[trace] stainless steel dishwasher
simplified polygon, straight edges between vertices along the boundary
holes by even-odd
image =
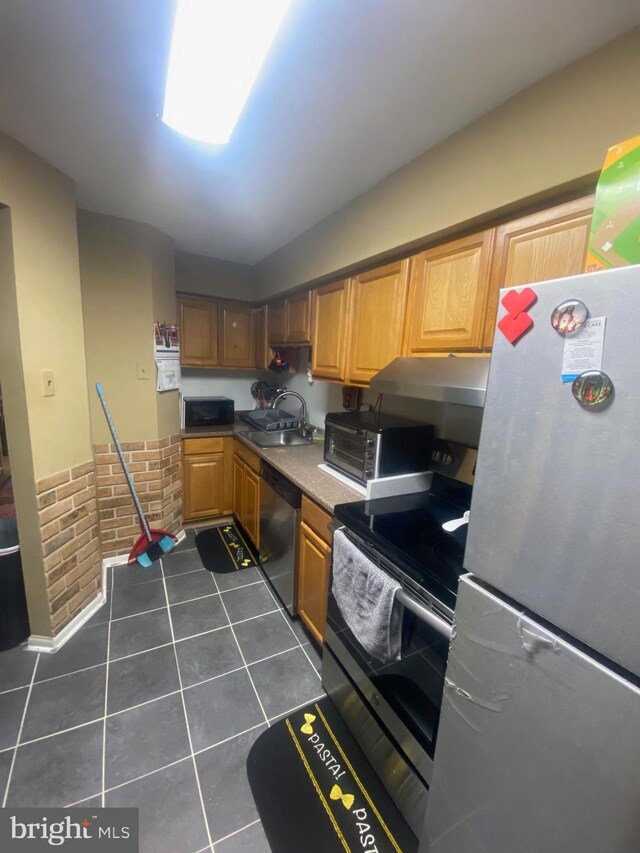
[[[261,467],[260,508],[260,561],[263,569],[278,596],[291,615],[296,614],[296,573],[298,525],[301,502],[301,490],[273,468],[263,461]]]

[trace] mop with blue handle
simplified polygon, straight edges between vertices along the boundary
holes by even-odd
[[[147,568],[154,561],[171,551],[177,543],[177,537],[167,531],[150,528],[144,514],[131,477],[111,416],[100,382],[96,382],[96,389],[128,484],[139,519],[142,533],[135,543],[129,555],[128,564],[136,563]]]

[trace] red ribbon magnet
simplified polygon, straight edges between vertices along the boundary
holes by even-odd
[[[537,300],[537,295],[532,288],[528,287],[521,291],[511,290],[502,298],[501,303],[508,313],[499,320],[497,327],[513,346],[533,325],[533,320],[526,312]]]

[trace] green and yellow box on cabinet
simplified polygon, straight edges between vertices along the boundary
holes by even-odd
[[[640,135],[609,147],[597,186],[586,267],[587,272],[640,263]]]

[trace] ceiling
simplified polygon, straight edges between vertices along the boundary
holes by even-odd
[[[165,0],[0,0],[0,127],[76,180],[79,206],[152,224],[172,237],[179,249],[254,264],[378,182],[382,178],[528,85],[640,23],[638,0],[429,0],[294,0],[229,145],[217,147],[193,143],[162,124],[160,117],[174,3]]]

